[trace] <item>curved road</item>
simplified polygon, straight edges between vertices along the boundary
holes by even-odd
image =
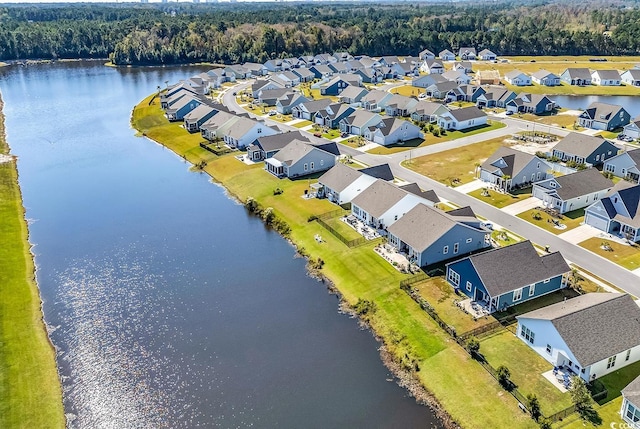
[[[515,233],[543,246],[549,245],[552,251],[560,251],[567,260],[606,280],[621,289],[640,298],[640,277],[618,265],[513,215],[508,214],[497,208],[458,191],[441,183],[408,169],[400,164],[410,156],[414,158],[503,136],[511,135],[519,131],[526,131],[531,122],[510,118],[495,118],[508,125],[503,128],[434,145],[388,155],[373,155],[343,145],[339,146],[342,153],[351,155],[357,160],[368,165],[377,165],[385,162],[389,164],[395,176],[409,182],[415,182],[423,189],[432,189],[442,198],[461,206],[471,206],[475,213]],[[248,87],[251,83],[243,83],[227,90],[223,96],[222,103],[233,112],[240,113],[247,113],[236,101],[233,92],[238,92]],[[305,132],[314,141],[321,140],[306,131],[271,120],[267,117],[249,114],[253,117],[258,117],[283,129]],[[544,126],[552,132],[562,136],[570,132],[562,128]]]

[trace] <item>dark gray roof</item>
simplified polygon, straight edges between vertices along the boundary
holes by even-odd
[[[572,79],[576,79],[591,80],[591,74],[589,69],[587,68],[568,68],[565,70]]]
[[[465,121],[476,118],[483,117],[487,116],[487,114],[481,110],[474,106],[467,107],[458,109],[453,109],[448,113],[451,115],[458,121]]]
[[[620,110],[625,110],[619,105],[615,105],[606,103],[598,102],[594,102],[579,116],[592,119],[598,121],[605,121],[607,122],[614,118]]]
[[[389,164],[381,164],[379,165],[361,169],[359,171],[370,176],[387,181],[395,180]]]
[[[383,180],[377,179],[374,183],[362,192],[352,200],[352,204],[356,205],[364,210],[374,217],[378,218],[386,212],[406,196],[409,194],[398,187]]]
[[[305,109],[310,112],[314,113],[325,109],[334,102],[332,100],[328,98],[323,98],[325,99],[320,99],[313,101],[308,101],[300,104],[305,107]]]
[[[619,72],[616,70],[594,70],[594,71],[601,79],[608,80],[620,80],[621,78]]]
[[[553,148],[564,153],[576,155],[586,158],[594,152],[607,141],[603,137],[597,136],[591,136],[579,133],[571,132],[559,141]]]
[[[452,216],[467,217],[476,217],[476,215],[473,210],[470,206],[467,206],[455,209],[454,209],[447,212],[448,214]]]
[[[584,295],[521,315],[519,319],[531,318],[551,321],[558,332],[580,364],[585,367],[632,348],[640,344],[640,308],[628,294],[610,293],[589,293]]]
[[[558,186],[556,191],[559,197],[563,200],[567,200],[599,191],[612,189],[614,184],[611,180],[605,177],[595,168],[589,168],[584,170],[554,178]]]
[[[607,197],[601,200],[603,205],[607,211],[609,218],[636,228],[640,228],[640,185],[636,185],[623,180],[616,184]],[[626,213],[617,211],[611,199],[616,197],[615,196],[619,197],[622,203],[630,216],[626,216]]]
[[[469,257],[472,264],[489,294],[494,297],[504,294],[531,284],[555,277],[570,271],[569,267],[559,251],[540,257],[529,240],[477,254]]]
[[[440,202],[440,200],[436,193],[432,190],[428,190],[424,191],[415,183],[410,183],[406,185],[400,186],[400,188],[408,192],[420,197],[436,203]]]
[[[292,89],[287,88],[283,88],[281,89],[277,89],[263,90],[262,89],[258,95],[259,95],[261,99],[277,99],[293,91],[290,90]]]
[[[321,151],[326,152],[320,148],[305,142],[294,140],[282,149],[275,155],[272,157],[275,159],[286,165],[291,166],[297,163],[301,159],[309,153],[313,151]]]
[[[340,162],[338,162],[318,179],[318,182],[337,192],[341,192],[358,179],[358,178],[364,174]]]
[[[640,375],[624,388],[623,388],[621,392],[624,397],[635,406],[640,409]]]
[[[341,154],[337,143],[333,142],[322,142],[324,143],[314,144],[314,146],[324,151],[332,154],[336,156],[340,156]]]
[[[257,139],[256,144],[260,146],[265,152],[270,152],[275,150],[279,150],[283,148],[294,140],[297,140],[305,142],[309,142],[309,139],[305,136],[299,131],[289,131],[291,132],[282,133],[269,136],[261,137]]]
[[[461,226],[465,228],[471,228],[477,231],[483,231],[482,229],[470,227],[469,225],[459,223],[456,218],[441,210],[422,204],[418,204],[398,220],[388,227],[388,232],[399,238],[405,243],[418,251],[423,251],[431,246],[445,234],[456,226]]]
[[[520,151],[504,146],[502,146],[495,151],[487,160],[482,163],[481,168],[492,173],[499,169],[503,174],[515,177],[532,159],[536,158],[534,155]],[[504,160],[505,165],[500,165],[500,160]]]

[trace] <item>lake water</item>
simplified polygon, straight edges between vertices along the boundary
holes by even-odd
[[[560,107],[571,109],[586,109],[592,102],[601,102],[620,105],[626,109],[630,114],[632,119],[640,115],[640,97],[636,96],[576,96],[554,95],[549,97],[556,102]]]
[[[203,174],[190,172],[186,163],[166,149],[135,135],[128,122],[134,103],[160,86],[191,74],[196,68],[112,69],[93,62],[0,68],[0,89],[4,98],[9,142],[19,158],[19,173],[38,269],[37,276],[63,382],[65,407],[71,428],[132,428],[255,427],[316,428],[348,427],[385,428],[440,427],[430,410],[419,405],[394,383],[387,381],[391,376],[381,362],[371,333],[359,329],[355,320],[338,313],[336,296],[329,295],[323,285],[305,275],[304,260],[294,258],[294,248],[231,200]]]

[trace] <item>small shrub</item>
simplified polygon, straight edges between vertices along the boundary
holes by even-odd
[[[532,215],[533,219],[538,221],[542,219],[542,214],[541,216],[540,212],[533,212]]]
[[[259,207],[258,202],[252,197],[248,197],[246,201],[245,206],[249,211],[253,213],[257,212],[257,211]]]
[[[541,151],[536,151],[535,155],[540,158],[543,159],[547,159],[547,154]]]
[[[512,387],[512,383],[510,379],[510,371],[506,366],[502,365],[501,365],[497,368],[497,372],[498,380],[502,387],[506,390],[511,390],[513,386]]]
[[[265,222],[267,225],[271,225],[275,219],[277,217],[276,216],[272,207],[267,207],[263,212],[262,217]]]
[[[359,315],[362,316],[373,314],[377,311],[377,307],[375,302],[359,298],[354,307],[355,312]]]
[[[439,137],[440,135],[440,130],[438,129],[434,129],[432,132],[432,133],[435,137]]]
[[[279,195],[283,194],[284,190],[279,187],[276,187],[273,191],[273,195]]]
[[[307,220],[308,222],[312,222],[318,219],[318,216],[316,215],[310,215]]]
[[[477,355],[479,353],[480,347],[480,343],[476,337],[472,336],[468,340],[466,344],[466,348],[473,354]]]

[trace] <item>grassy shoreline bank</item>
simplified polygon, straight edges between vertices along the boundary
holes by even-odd
[[[156,100],[150,95],[133,109],[131,121],[133,127],[138,133],[170,149],[208,174],[234,197],[243,202],[252,197],[264,208],[272,207],[277,218],[286,222],[292,228],[287,237],[310,261],[323,260],[320,274],[330,280],[343,299],[343,305],[357,313],[383,345],[382,354],[385,364],[401,369],[400,384],[406,387],[406,380],[422,387],[428,394],[431,403],[449,427],[478,428],[536,428],[537,424],[519,409],[516,401],[498,385],[495,379],[444,333],[440,327],[399,287],[400,281],[407,278],[373,251],[373,243],[350,249],[316,222],[309,221],[311,216],[337,210],[335,206],[325,200],[300,198],[308,187],[308,180],[279,180],[264,170],[262,165],[247,166],[229,155],[219,157],[199,147],[201,136],[189,134],[176,123],[170,123],[164,118]],[[276,196],[273,191],[277,186],[285,192]],[[319,244],[314,235],[321,235],[323,239]]]
[[[16,158],[3,158],[0,162],[0,283],[2,289],[0,303],[0,428],[65,428],[61,386],[56,366],[54,349],[49,340],[44,324],[39,293],[35,278],[35,267],[28,239],[28,231],[18,179]],[[0,96],[0,155],[8,155],[9,150],[4,127],[3,103]]]

